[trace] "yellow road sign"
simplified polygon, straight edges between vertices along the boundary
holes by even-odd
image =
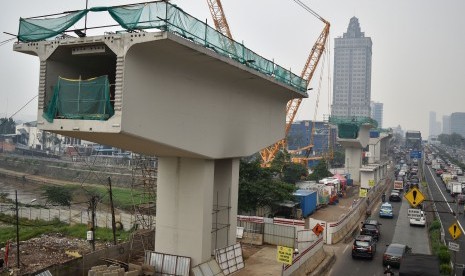
[[[450,229],[448,229],[451,236],[454,240],[458,238],[462,233],[459,226],[458,226],[457,222],[453,223],[449,228]]]
[[[375,182],[374,179],[370,179],[369,181],[368,179],[369,187],[374,187],[375,186]]]
[[[277,249],[277,260],[278,262],[290,265],[292,264],[293,256],[293,248],[281,246],[278,246]]]
[[[408,201],[412,207],[416,207],[424,201],[425,199],[424,195],[421,192],[418,188],[414,187],[408,191],[404,196]]]
[[[360,188],[359,191],[359,197],[367,197],[367,194],[368,190],[363,188]]]

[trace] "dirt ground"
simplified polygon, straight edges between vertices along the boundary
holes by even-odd
[[[92,248],[88,241],[82,239],[70,238],[58,233],[50,233],[25,241],[20,241],[20,275],[34,272],[48,267],[54,264],[60,264],[92,251]],[[44,202],[39,203],[42,193],[41,184],[37,184],[0,176],[0,193],[8,193],[10,199],[14,199],[16,190],[18,194],[18,201],[25,204],[30,203],[32,199],[36,199],[36,202],[40,204]],[[16,241],[13,240],[9,250],[8,267],[13,268],[17,266],[17,252]],[[107,245],[103,243],[96,243],[96,249],[104,248]],[[0,258],[5,257],[5,247],[0,249]],[[0,230],[7,225],[0,224]],[[45,177],[43,182],[46,183]]]
[[[20,241],[20,245],[19,249],[20,253],[20,275],[32,273],[55,264],[61,264],[80,256],[89,253],[93,250],[90,245],[86,240],[66,237],[58,233],[43,234],[39,237],[33,238],[26,241]],[[13,243],[9,248],[8,267],[13,268],[17,267],[17,250],[16,243]],[[103,248],[108,244],[99,243],[95,245],[97,250]],[[1,248],[0,255],[4,257],[6,248]]]

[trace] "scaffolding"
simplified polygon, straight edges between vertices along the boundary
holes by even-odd
[[[143,256],[146,250],[154,250],[154,235],[156,208],[157,158],[136,154],[138,155],[133,155],[132,164],[132,177],[131,194],[133,202],[134,227],[134,231],[131,235],[129,260],[134,260]]]
[[[137,154],[133,156],[132,175],[132,182],[131,189],[133,204],[133,212],[135,221],[134,224],[136,229],[155,229],[154,220],[156,213],[156,198],[157,160],[156,158]]]
[[[231,226],[230,224],[231,208],[230,203],[226,206],[219,204],[219,192],[216,193],[216,198],[214,198],[214,203],[212,211],[212,230],[211,232],[213,237],[214,247],[216,249],[218,249],[218,233],[221,231],[227,231],[225,236],[226,240],[226,244],[228,244],[229,238],[229,231]],[[229,189],[228,194],[228,202],[230,202],[231,193]]]

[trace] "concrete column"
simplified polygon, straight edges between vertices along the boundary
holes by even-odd
[[[213,203],[214,171],[215,160],[211,160],[177,157],[158,157],[157,203],[157,210],[155,244],[155,248],[157,252],[190,257],[192,266],[211,259],[211,252],[212,209]]]
[[[360,170],[362,163],[362,149],[360,148],[350,147],[346,147],[345,150],[345,166],[350,174],[354,182],[354,184],[360,184]]]
[[[213,225],[212,240],[212,253],[214,249],[223,248],[236,243],[237,210],[238,200],[238,189],[239,169],[240,161],[238,157],[233,159],[221,159],[215,160],[215,167],[213,201],[213,216],[212,220]]]

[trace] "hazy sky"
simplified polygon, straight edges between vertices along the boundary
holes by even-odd
[[[324,75],[318,70],[310,86],[314,88],[309,99],[304,100],[296,120],[314,119],[316,95],[321,77],[323,83],[316,117],[321,120],[329,111],[328,99],[333,95],[327,85],[332,79],[332,73],[328,74],[333,65],[334,38],[342,35],[346,30],[351,17],[356,16],[359,20],[362,31],[373,41],[372,72],[372,100],[384,103],[384,127],[393,127],[399,125],[404,129],[421,131],[425,138],[428,134],[428,111],[436,111],[439,120],[453,112],[465,112],[465,31],[465,0],[436,1],[430,0],[301,0],[307,5],[331,23],[330,45],[329,53],[332,62],[326,62]],[[221,0],[233,37],[262,56],[270,59],[299,75],[314,43],[324,26],[321,22],[291,0]],[[0,46],[0,117],[10,116],[38,93],[39,65],[37,57],[12,52],[13,42]],[[13,38],[2,32],[17,33],[19,18],[50,14],[85,8],[86,0],[49,0],[45,1],[27,0],[2,1],[3,10],[0,19],[0,42]],[[206,0],[177,0],[172,2],[199,19],[208,21],[213,26]],[[88,27],[97,26],[110,17],[106,13],[90,13],[88,17]],[[111,6],[126,3],[137,3],[142,1],[88,0],[90,6]],[[15,117],[35,119],[37,107],[36,99]],[[81,20],[73,28],[82,28],[84,24]]]

